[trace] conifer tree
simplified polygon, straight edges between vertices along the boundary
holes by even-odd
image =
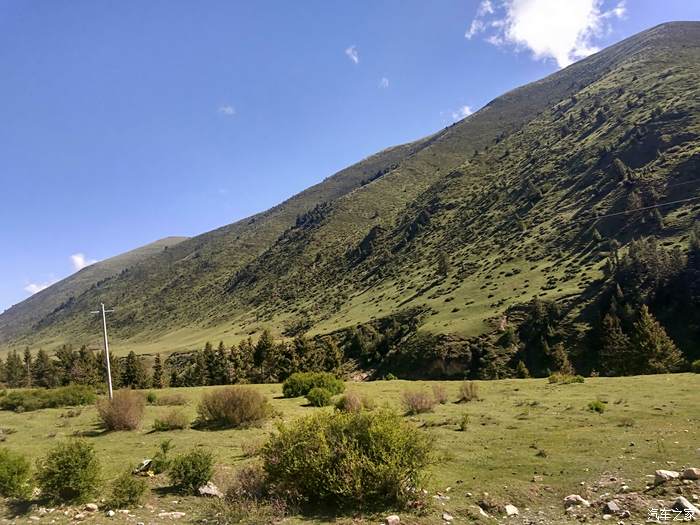
[[[562,343],[558,343],[552,347],[549,353],[550,369],[561,373],[571,375],[575,373],[574,369],[569,360],[568,355]]]
[[[268,353],[272,351],[274,347],[274,340],[269,330],[265,329],[262,333],[255,346],[253,359],[254,358],[254,365],[259,368],[261,377],[264,382],[264,370],[264,366]]]
[[[154,359],[154,363],[152,369],[152,377],[151,382],[152,388],[160,389],[164,387],[163,380],[163,369],[160,354],[156,354]]]
[[[524,362],[521,360],[517,363],[516,370],[516,376],[519,378],[523,379],[528,378],[530,377],[530,373],[527,367]]]
[[[132,388],[144,388],[148,386],[148,377],[142,359],[136,355],[134,351],[130,351],[123,363],[123,368],[121,374],[121,383],[123,387]]]
[[[32,385],[32,372],[31,374],[32,366],[32,356],[29,347],[25,347],[23,355],[24,375],[24,385],[29,389]]]
[[[48,388],[52,388],[58,385],[59,381],[56,372],[56,367],[46,351],[40,348],[32,365],[32,378],[34,386]]]
[[[642,305],[639,318],[634,327],[633,343],[637,354],[642,365],[641,373],[664,373],[676,371],[682,366],[683,356],[660,324],[653,316],[646,305]]]
[[[250,373],[253,367],[253,362],[254,346],[251,339],[249,338],[240,342],[238,346],[234,345],[231,349],[229,355],[229,365],[230,375],[229,379],[231,383],[244,383],[248,381]]]
[[[17,388],[23,386],[25,371],[22,361],[16,350],[13,350],[8,353],[5,364],[5,381],[10,388]]]
[[[635,373],[636,366],[630,339],[623,331],[620,320],[612,309],[603,319],[601,330],[601,347],[599,352],[600,362],[604,375],[612,376],[619,375],[629,375]]]

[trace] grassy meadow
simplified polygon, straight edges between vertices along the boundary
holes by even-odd
[[[477,382],[480,400],[456,404],[460,382],[384,381],[346,384],[346,389],[372,397],[378,406],[388,405],[402,412],[401,393],[423,389],[432,394],[434,386],[445,388],[450,401],[435,406],[434,412],[406,417],[434,438],[438,460],[430,472],[428,509],[420,512],[400,511],[402,523],[441,523],[444,511],[452,515],[458,524],[481,519],[476,504],[482,499],[493,505],[489,513],[501,520],[505,503],[518,506],[521,515],[510,520],[543,519],[545,523],[568,522],[561,499],[572,492],[594,500],[597,490],[609,492],[626,483],[629,491],[642,492],[649,475],[659,468],[677,469],[700,464],[697,429],[700,418],[700,374],[681,374],[620,378],[587,378],[583,384],[549,384],[546,379],[508,380]],[[262,427],[242,430],[188,430],[153,432],[152,421],[175,407],[148,405],[141,431],[105,433],[99,429],[95,407],[48,409],[22,413],[0,412],[0,423],[5,439],[3,446],[34,458],[42,455],[59,440],[79,435],[94,444],[103,465],[103,477],[108,480],[155,453],[162,439],[172,439],[175,454],[196,447],[207,447],[217,455],[217,470],[214,480],[223,491],[235,470],[253,459],[255,450],[280,420],[289,420],[329,408],[308,408],[305,398],[283,399],[280,384],[253,386],[270,399],[277,415]],[[85,518],[98,524],[107,521],[157,523],[172,521],[158,518],[159,512],[178,511],[187,513],[179,521],[190,522],[206,519],[211,523],[234,520],[211,501],[168,492],[166,477],[157,476],[148,480],[153,490],[146,506],[107,519],[102,511]],[[361,516],[290,516],[283,523],[376,523],[396,509],[386,509],[377,514]],[[2,518],[19,522],[66,522],[71,519],[57,511],[29,521],[36,511],[3,505]],[[213,387],[154,390],[160,399],[177,393],[188,400],[182,409],[195,420],[197,403],[203,392]],[[606,407],[602,414],[590,410],[587,404],[600,399]],[[646,516],[632,514],[639,522]]]

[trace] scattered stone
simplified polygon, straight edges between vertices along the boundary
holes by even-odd
[[[505,504],[505,511],[507,516],[515,516],[519,515],[519,511],[518,508],[511,504],[507,504],[506,506]]]
[[[478,506],[479,511],[480,515],[481,515],[485,517],[489,517],[488,513],[486,513],[482,507]]]
[[[215,497],[220,499],[224,497],[223,492],[213,483],[210,480],[205,486],[199,487],[198,491],[201,496]]]
[[[626,485],[622,485],[620,489],[622,493],[630,491],[629,490],[629,486],[625,484]]]
[[[149,471],[152,463],[152,459],[144,459],[139,466],[136,467],[133,471],[134,474],[144,473]]]
[[[41,518],[38,516],[31,516],[30,515],[29,520],[34,521],[39,521]]]
[[[655,478],[655,484],[660,484],[669,481],[679,479],[680,475],[677,471],[673,471],[669,470],[660,469],[655,471],[654,480]]]
[[[442,515],[442,519],[445,521],[450,522],[454,519],[452,515],[446,512],[445,511]]]
[[[585,499],[577,494],[572,494],[565,497],[564,502],[565,507],[568,508],[575,506],[579,506],[590,507],[590,502]]]
[[[696,502],[700,501],[700,497],[698,496],[699,495],[693,494],[691,498],[694,502]]]
[[[145,525],[145,523],[143,522],[137,522],[137,524],[135,525]]]
[[[684,497],[680,496],[675,501],[673,505],[673,509],[681,511],[688,512],[696,519],[700,519],[700,509],[699,509],[691,503]]]
[[[184,517],[186,514],[183,512],[174,511],[172,512],[162,512],[157,515],[159,518],[163,518],[178,519]]]
[[[682,479],[689,480],[700,480],[700,468],[687,468],[682,472],[681,477]]]
[[[628,518],[631,517],[631,514],[629,510],[624,510],[620,513],[620,517],[624,519],[624,518]]]
[[[620,513],[621,509],[619,505],[615,500],[611,500],[604,505],[604,512],[607,514],[615,514]]]
[[[94,503],[89,503],[85,505],[84,510],[90,512],[94,512],[98,511],[98,505]]]
[[[603,518],[603,520],[607,521],[611,519],[612,519],[612,515],[608,514],[604,514],[602,518]]]
[[[75,520],[81,520],[85,519],[86,515],[85,513],[81,512],[78,513],[73,516],[74,521]]]
[[[117,513],[113,510],[108,510],[106,513],[107,516],[110,517],[114,517],[116,514]]]
[[[386,517],[384,521],[385,525],[399,525],[400,523],[400,517],[397,515],[391,515]]]

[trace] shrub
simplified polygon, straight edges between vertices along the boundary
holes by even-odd
[[[181,430],[189,427],[189,419],[183,411],[178,409],[170,410],[163,418],[156,418],[153,424],[153,431],[160,431]]]
[[[157,395],[153,392],[151,392],[149,391],[146,396],[146,399],[147,403],[152,404],[156,404],[157,402]]]
[[[310,405],[317,407],[321,407],[330,405],[331,403],[332,394],[324,388],[314,387],[310,392],[306,394],[306,398]]]
[[[284,397],[289,398],[304,396],[310,392],[313,388],[324,388],[333,395],[339,394],[343,392],[344,386],[343,382],[332,374],[327,372],[297,372],[289,376],[283,383],[283,393]]]
[[[583,376],[579,375],[566,374],[558,372],[553,372],[548,378],[548,382],[551,384],[565,384],[580,383],[584,383],[585,380]]]
[[[440,404],[446,404],[448,401],[448,397],[446,389],[444,385],[440,384],[433,384],[432,388],[433,392],[433,396],[436,402]]]
[[[49,451],[46,456],[38,461],[36,478],[43,495],[53,501],[81,502],[96,494],[100,481],[100,465],[92,445],[82,441],[78,440],[61,443]]]
[[[48,408],[57,408],[67,406],[89,405],[95,401],[95,393],[91,387],[84,385],[70,385],[68,386],[52,389],[29,389],[15,390],[8,393],[0,398],[0,409],[22,412]]]
[[[3,448],[0,451],[0,496],[8,498],[15,498],[22,499],[28,496],[30,492],[30,473],[31,467],[29,461],[22,455]]]
[[[262,394],[250,387],[235,386],[215,390],[205,394],[202,398],[198,407],[198,424],[204,426],[231,427],[246,427],[259,424],[271,415],[272,411],[270,404]]]
[[[474,382],[469,381],[465,381],[460,385],[459,392],[459,397],[458,402],[468,402],[480,399],[478,391],[478,384]]]
[[[189,404],[187,400],[182,394],[176,393],[177,394],[163,395],[159,395],[155,403],[160,406],[180,406]]]
[[[428,412],[432,411],[435,403],[434,399],[426,392],[422,391],[405,391],[402,395],[402,403],[407,414],[412,415]]]
[[[170,459],[168,456],[169,453],[174,447],[171,438],[160,442],[159,449],[153,457],[151,461],[150,469],[155,473],[158,474],[162,473],[168,470],[170,465]]]
[[[125,471],[111,483],[111,494],[109,498],[109,504],[115,508],[126,508],[138,505],[142,503],[149,489],[146,481],[142,478],[133,476],[129,471]]]
[[[589,402],[588,405],[588,409],[591,411],[601,414],[605,411],[606,407],[604,402],[602,400],[598,399],[597,400]]]
[[[695,373],[700,374],[700,359],[693,361],[691,365],[691,370]]]
[[[336,409],[345,412],[351,412],[356,413],[362,411],[363,409],[367,410],[371,410],[374,408],[374,404],[372,400],[366,396],[362,396],[355,392],[348,392],[340,397],[336,403]]]
[[[235,472],[233,480],[226,493],[226,500],[230,503],[240,504],[252,501],[259,501],[268,495],[267,490],[268,481],[265,471],[259,462],[254,462],[244,466]]]
[[[133,430],[139,427],[144,413],[144,400],[142,395],[137,392],[130,390],[119,390],[114,393],[112,400],[106,399],[97,400],[97,409],[99,417],[105,429],[112,431],[129,430]]]
[[[271,493],[302,503],[312,501],[339,507],[354,508],[379,505],[386,506],[399,506],[406,503],[422,482],[424,470],[432,463],[432,445],[427,436],[393,412],[383,411],[349,413],[343,412],[319,413],[279,426],[277,434],[273,435],[262,450],[263,467],[267,475]]]
[[[468,429],[469,421],[469,417],[468,413],[465,412],[461,417],[458,426],[460,431],[465,431]]]
[[[173,486],[184,492],[196,494],[198,488],[209,482],[213,474],[214,458],[211,452],[200,449],[194,449],[189,452],[176,457],[171,461],[169,471],[169,477]]]
[[[385,375],[384,379],[389,381],[393,380],[397,380],[398,378],[393,373],[389,373]]]

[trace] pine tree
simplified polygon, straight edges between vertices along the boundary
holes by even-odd
[[[642,305],[638,321],[634,324],[635,329],[633,340],[634,348],[642,366],[642,373],[664,373],[676,371],[680,368],[683,362],[683,356],[660,324],[653,316],[646,305]]]
[[[151,379],[152,388],[160,389],[164,387],[163,380],[163,369],[160,354],[156,354],[154,359],[154,363],[152,369],[152,381]]]
[[[442,277],[447,277],[451,269],[451,263],[448,254],[443,251],[438,252],[437,265],[437,274]]]
[[[521,360],[517,363],[516,370],[516,376],[519,378],[523,379],[528,378],[530,377],[530,373],[527,367],[524,362]]]
[[[13,350],[8,353],[5,364],[5,381],[10,388],[17,388],[22,386],[25,379],[25,369],[21,359],[16,350]]]
[[[601,345],[599,353],[600,363],[603,373],[608,376],[623,375],[630,375],[636,372],[636,367],[631,342],[628,336],[623,331],[620,320],[612,308],[610,313],[606,314],[602,321],[601,332]]]
[[[575,372],[569,360],[568,355],[562,343],[558,343],[551,348],[549,355],[550,369],[564,374],[573,375]]]
[[[232,383],[243,383],[248,382],[250,373],[254,365],[253,361],[254,347],[252,340],[249,338],[240,342],[239,345],[232,347],[229,354],[229,368],[230,372],[229,381]]]
[[[37,354],[32,367],[32,378],[34,386],[46,388],[52,388],[57,386],[59,382],[59,378],[57,377],[55,364],[51,359],[46,351],[40,349]]]
[[[267,357],[268,353],[272,351],[275,345],[274,340],[269,330],[265,329],[262,333],[255,346],[254,353],[254,363],[256,367],[259,367],[262,380],[264,381],[264,364]]]
[[[142,360],[134,351],[130,351],[123,363],[123,368],[121,374],[121,383],[123,387],[130,388],[144,388],[148,387],[148,376]]]
[[[202,352],[202,358],[204,362],[204,372],[202,380],[204,385],[212,385],[216,384],[214,375],[216,366],[216,356],[211,342],[207,341]]]
[[[25,347],[23,355],[24,375],[24,383],[27,388],[31,388],[32,384],[32,372],[31,374],[32,366],[32,356],[29,347]]]

